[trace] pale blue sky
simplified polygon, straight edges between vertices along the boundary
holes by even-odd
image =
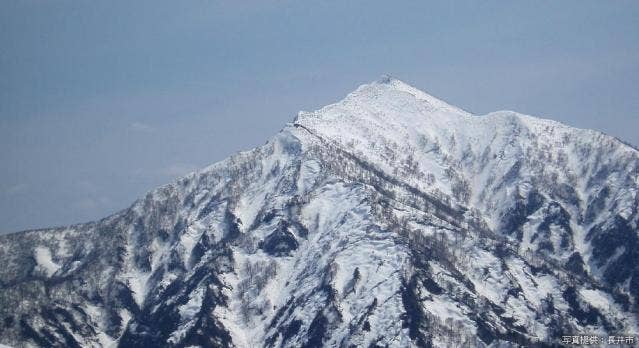
[[[0,6],[0,232],[86,221],[103,217],[127,206],[147,191],[182,174],[217,161],[234,152],[260,145],[303,109],[308,110],[336,101],[358,86],[388,73],[464,109],[480,114],[504,108],[551,118],[579,127],[598,129],[639,145],[639,1],[317,1],[74,1],[4,0]]]

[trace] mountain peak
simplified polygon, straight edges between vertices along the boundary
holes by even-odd
[[[375,89],[381,92],[397,92],[406,93],[412,96],[417,101],[423,103],[427,103],[431,106],[436,109],[452,111],[456,113],[468,114],[465,111],[444,101],[397,78],[386,74],[381,76],[378,80],[369,84],[362,85],[358,90],[363,89]]]
[[[383,75],[380,79],[367,84],[361,85],[342,100],[312,112],[301,111],[295,121],[296,123],[341,122],[346,118],[352,121],[360,121],[365,120],[384,123],[385,124],[413,122],[415,117],[421,117],[437,114],[437,117],[441,117],[445,114],[451,114],[455,116],[470,116],[471,114],[390,75]]]

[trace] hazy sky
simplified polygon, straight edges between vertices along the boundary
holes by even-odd
[[[293,118],[299,109],[310,110],[338,100],[359,85],[387,73],[478,115],[503,108],[554,119],[579,127],[598,129],[639,145],[639,1],[313,1],[76,1],[4,0],[0,4],[0,232],[88,221],[121,210],[149,190],[191,170],[220,160],[234,152],[260,145]]]

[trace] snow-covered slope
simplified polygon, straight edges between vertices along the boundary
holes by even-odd
[[[385,78],[357,89],[343,100],[314,112],[304,112],[263,146],[237,155],[155,190],[124,211],[100,221],[63,228],[22,232],[0,237],[0,343],[15,346],[231,346],[246,347],[393,346],[457,346],[559,344],[563,335],[637,334],[639,282],[639,237],[638,220],[639,152],[609,136],[511,112],[498,112],[476,117],[395,79]]]

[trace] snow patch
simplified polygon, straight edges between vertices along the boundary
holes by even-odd
[[[61,266],[54,262],[52,256],[51,251],[48,247],[39,246],[34,249],[34,255],[37,265],[38,269],[42,271],[47,277],[51,277],[54,274],[59,270]]]

